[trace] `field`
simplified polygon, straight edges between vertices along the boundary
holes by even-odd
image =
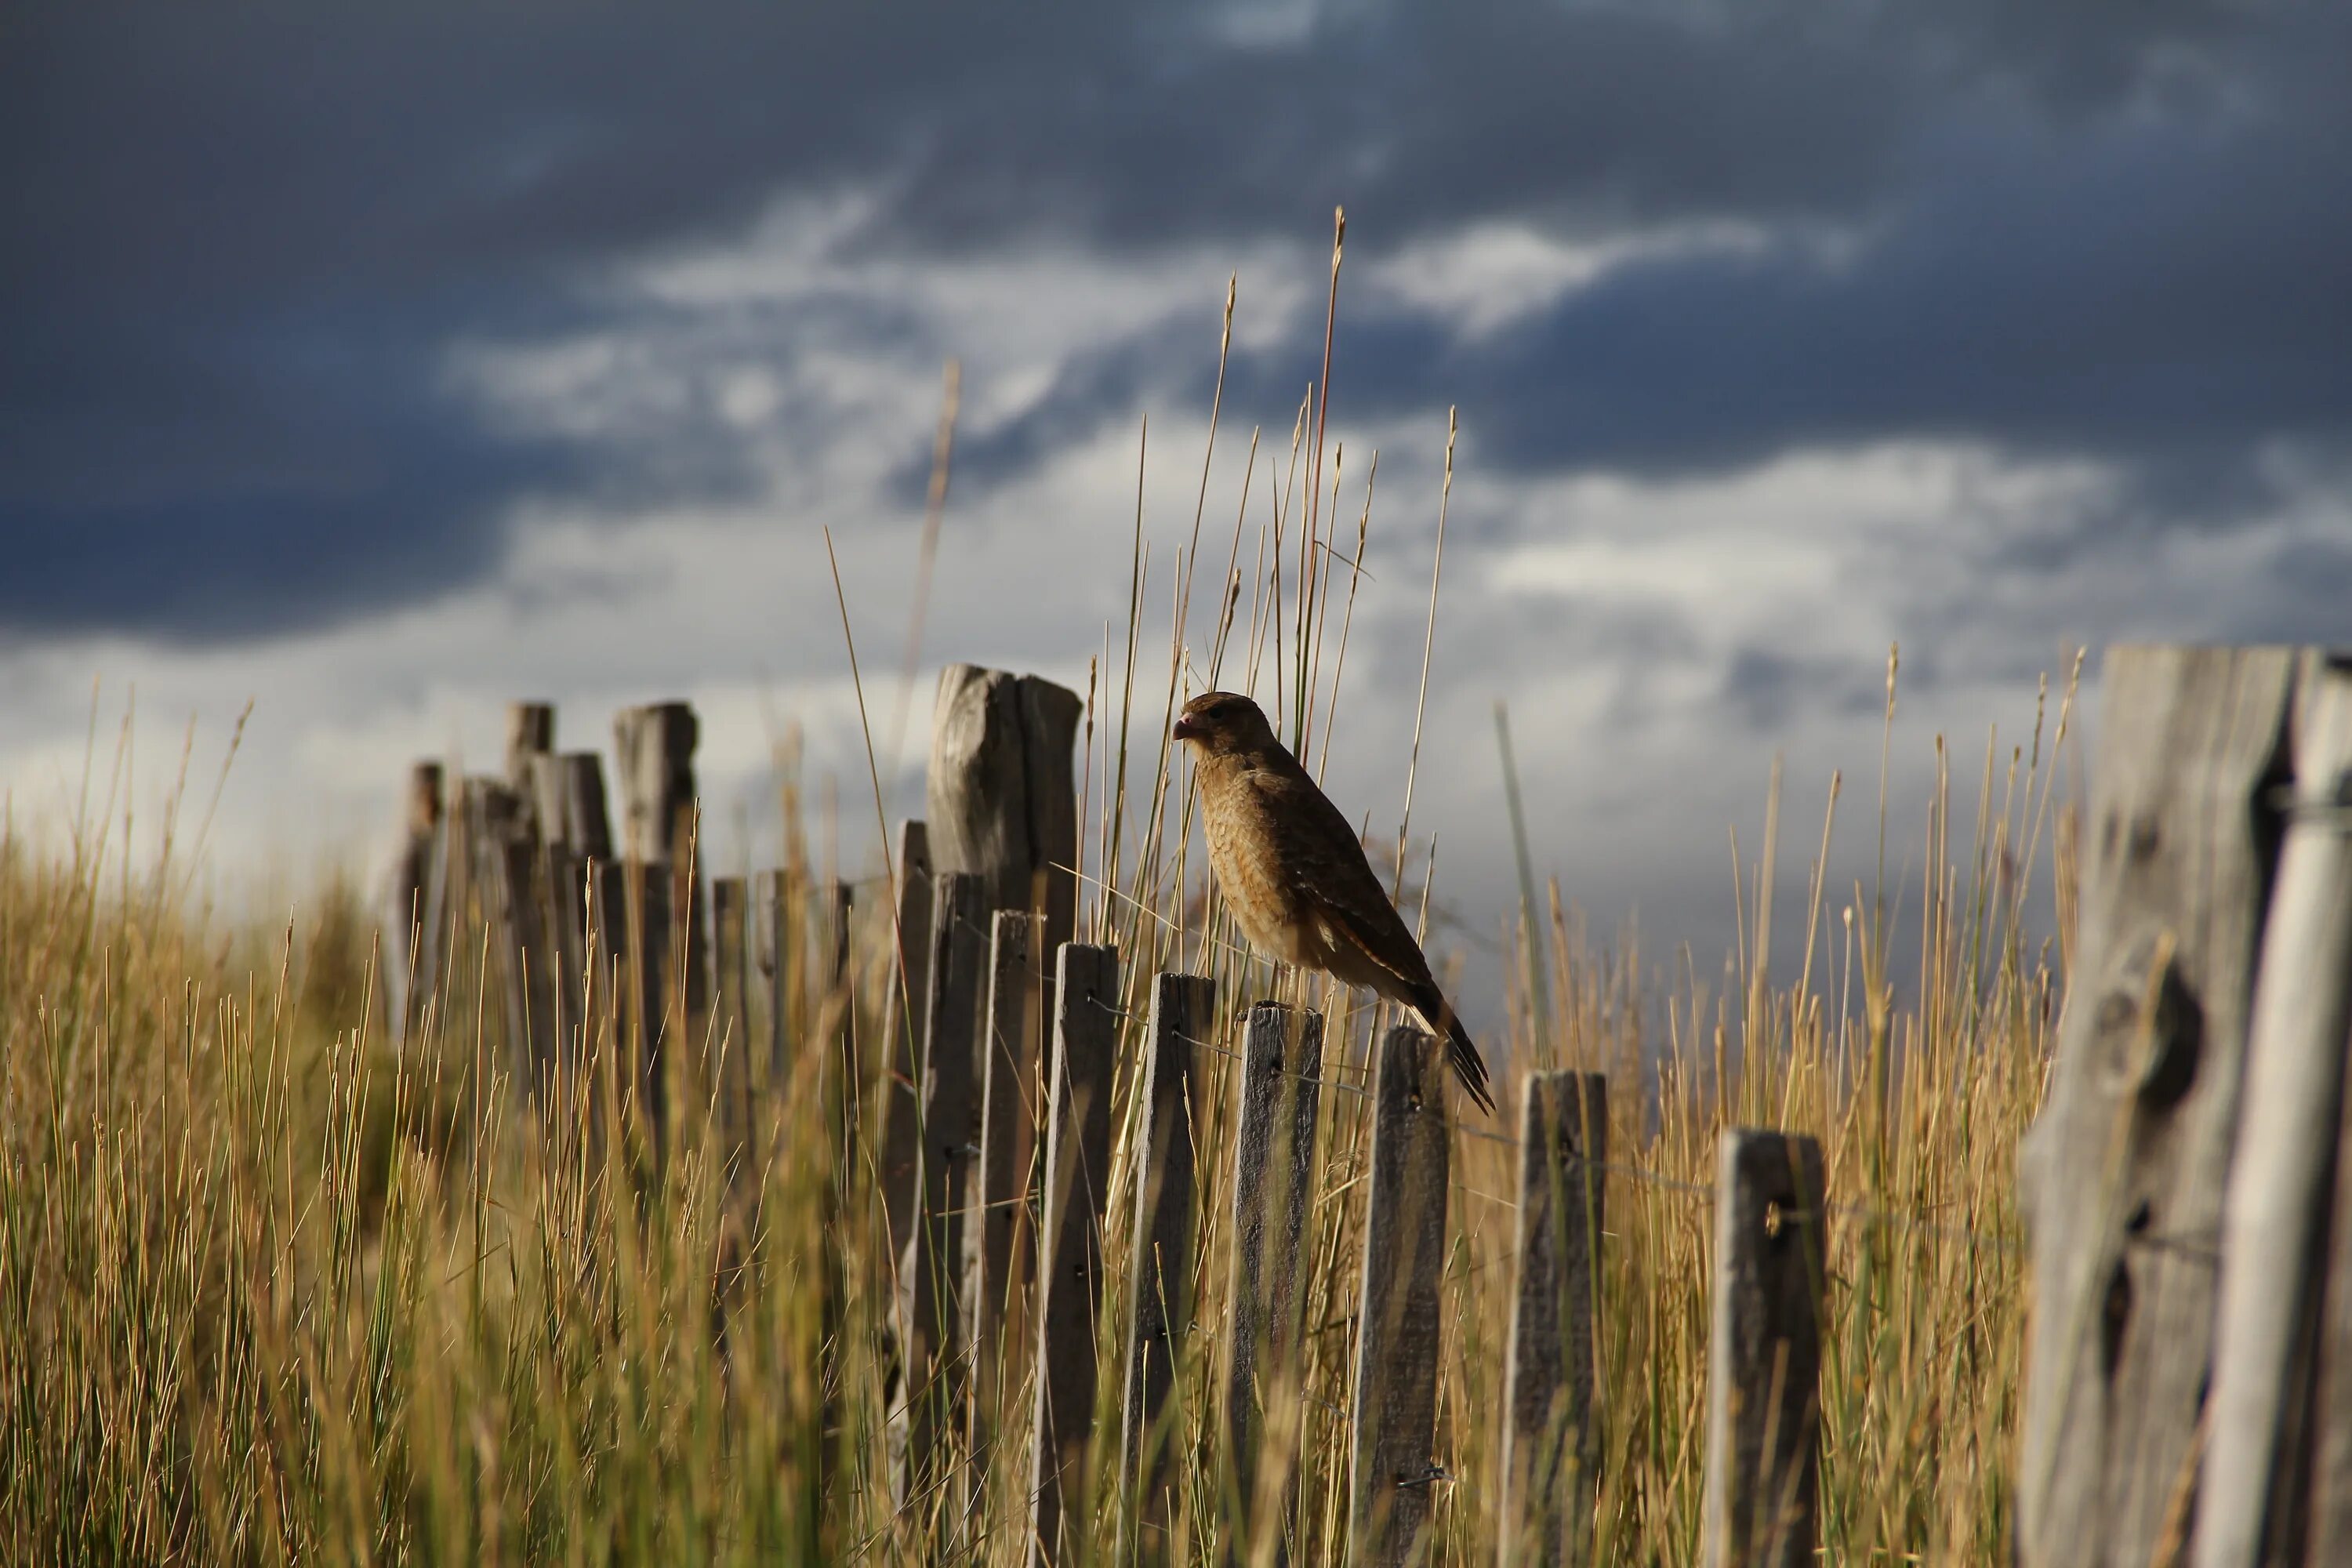
[[[226,928],[187,903],[184,866],[127,866],[103,829],[88,827],[68,856],[44,858],[12,837],[0,859],[5,1163],[0,1169],[0,1427],[6,1557],[68,1562],[900,1560],[922,1548],[894,1522],[886,1483],[879,1256],[856,1210],[872,1194],[816,1140],[814,1069],[769,1094],[764,1160],[730,1192],[708,1119],[686,1113],[678,1152],[657,1179],[617,1141],[592,1159],[558,1108],[533,1109],[496,1066],[483,1007],[449,1016],[404,1058],[384,1049],[370,920],[352,888],[323,887],[287,929]],[[1660,980],[1633,951],[1596,952],[1553,897],[1513,988],[1511,1061],[1605,1068],[1613,1081],[1600,1355],[1603,1389],[1600,1561],[1689,1563],[1697,1552],[1713,1140],[1730,1122],[1806,1130],[1824,1142],[1832,1205],[1824,1372],[1823,1531],[1831,1561],[1991,1562],[2003,1552],[2023,1322],[2013,1153],[2041,1095],[2063,965],[2031,931],[2030,899],[2066,898],[2069,862],[2044,782],[1988,770],[1971,846],[1949,850],[1950,798],[1937,798],[1930,878],[1901,959],[1872,935],[1894,913],[1811,889],[1803,973],[1769,973],[1769,932],[1753,931],[1735,990]],[[1487,1562],[1514,1184],[1508,1149],[1464,1137],[1452,1209],[1434,1563]],[[1360,1288],[1364,1097],[1324,1096],[1297,1478],[1306,1562],[1337,1561],[1343,1535],[1351,1315]],[[1155,969],[1206,968],[1230,1000],[1265,989],[1213,925],[1185,939],[1172,879],[1152,868],[1130,900],[1098,900],[1137,1019]],[[1188,1354],[1179,1524],[1196,1542],[1216,1500],[1208,1331]],[[877,1037],[890,970],[887,924],[871,915],[856,927],[852,1011],[862,1038]],[[1016,1560],[1013,1466],[955,1532],[985,1561]],[[1211,1119],[1202,1325],[1219,1321],[1225,1168]],[[1371,1021],[1342,994],[1315,994],[1333,1020],[1333,1077],[1360,1083]],[[824,1038],[845,999],[803,985],[794,1026]],[[2053,881],[2037,889],[2020,872],[2045,832],[2058,844]],[[824,1321],[827,1268],[851,1282],[840,1321]],[[821,1217],[837,1181],[847,1209],[829,1255]],[[1899,1000],[1885,975],[1912,961],[1924,981]]]
[[[195,900],[185,850],[133,864],[97,755],[94,797],[80,821],[0,847],[0,1558],[58,1563],[1022,1561],[1023,1446],[985,1447],[970,1506],[893,1510],[887,1468],[887,1258],[868,1154],[878,1130],[829,1139],[824,1042],[849,1029],[870,1079],[879,1068],[895,955],[884,874],[858,882],[845,988],[826,982],[815,843],[791,773],[780,801],[794,910],[788,1033],[812,1046],[759,1091],[749,1159],[730,1165],[707,1067],[742,1047],[701,1023],[682,1037],[665,1159],[624,1103],[612,1016],[588,981],[576,1093],[535,1100],[510,1076],[483,966],[459,952],[424,1038],[389,1049],[374,912],[354,885],[320,885],[282,927],[236,922]],[[2041,1101],[2064,978],[2074,874],[2072,805],[2054,785],[2074,693],[2070,683],[2022,744],[1953,778],[1943,759],[1908,893],[1806,877],[1799,964],[1770,929],[1778,827],[1740,888],[1744,936],[1725,968],[1595,942],[1559,895],[1528,878],[1509,972],[1505,1113],[1486,1128],[1516,1129],[1517,1073],[1550,1065],[1608,1072],[1612,1083],[1598,1352],[1601,1389],[1597,1562],[1682,1564],[1698,1558],[1716,1134],[1733,1124],[1814,1133],[1828,1160],[1822,1522],[1828,1562],[1995,1563],[2007,1555],[2026,1303],[2013,1184],[2017,1142]],[[1356,1315],[1362,1285],[1367,1054],[1381,1021],[1341,991],[1274,973],[1238,949],[1183,847],[1193,814],[1183,769],[1149,740],[1181,694],[1137,691],[1131,627],[1123,682],[1107,657],[1087,710],[1081,931],[1119,948],[1129,1063],[1157,971],[1188,969],[1218,983],[1217,1053],[1236,1050],[1231,1014],[1276,989],[1330,1020],[1309,1234],[1304,1370],[1282,1399],[1297,1444],[1297,1485],[1299,1563],[1343,1561]],[[1466,1131],[1454,1143],[1431,1563],[1490,1563],[1517,1173],[1506,1141]],[[1345,537],[1296,505],[1265,577],[1228,566],[1210,670],[1279,668],[1286,733],[1328,736],[1346,651]],[[1174,1447],[1179,1560],[1211,1561],[1221,1479],[1213,1375],[1227,1292],[1232,1058],[1210,1055],[1197,1331],[1182,1347]],[[1101,1472],[1094,1554],[1109,1561],[1118,1510]],[[1112,1194],[1104,1247],[1119,1257],[1133,1194]],[[1137,1115],[1129,1075],[1114,1121],[1124,1141]],[[1015,1409],[1026,1373],[1018,1356],[1001,1366]],[[1315,446],[1302,408],[1295,456]]]

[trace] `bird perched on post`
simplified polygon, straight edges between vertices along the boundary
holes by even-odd
[[[1355,830],[1275,734],[1263,711],[1248,697],[1214,690],[1188,700],[1171,734],[1192,748],[1213,874],[1237,924],[1254,948],[1280,962],[1324,973],[1413,1009],[1432,1030],[1447,1039],[1452,1066],[1471,1097],[1491,1114],[1495,1106],[1482,1057],[1439,987],[1413,936],[1381,887]]]

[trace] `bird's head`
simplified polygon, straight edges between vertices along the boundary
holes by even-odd
[[[1275,738],[1265,714],[1249,697],[1213,690],[1192,698],[1185,705],[1171,732],[1174,739],[1188,742],[1202,753],[1229,753],[1253,751],[1275,742]]]

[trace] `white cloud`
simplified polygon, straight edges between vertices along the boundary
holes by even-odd
[[[877,741],[887,752],[899,698],[920,515],[887,487],[902,467],[928,460],[945,356],[964,356],[966,418],[999,421],[1034,403],[1070,356],[1196,318],[1202,360],[1213,355],[1227,262],[1192,255],[1108,259],[1046,249],[946,263],[843,261],[832,247],[860,218],[854,205],[781,210],[742,243],[669,255],[598,285],[614,308],[595,326],[540,342],[461,343],[449,355],[450,385],[506,428],[565,436],[656,473],[684,448],[715,451],[746,477],[703,500],[640,500],[659,485],[532,498],[514,516],[514,545],[497,576],[433,604],[261,643],[169,650],[109,638],[0,654],[16,716],[0,758],[20,822],[74,793],[93,672],[139,687],[142,821],[177,763],[179,724],[199,716],[203,774],[247,695],[257,707],[214,839],[226,866],[303,864],[382,840],[407,761],[425,753],[494,767],[508,699],[556,700],[562,745],[604,744],[617,706],[679,696],[698,705],[712,849],[721,864],[774,853],[770,773],[781,725],[803,726],[810,778],[833,777],[845,853],[862,856],[873,838],[864,746],[822,531],[833,531]],[[2010,736],[2032,720],[2032,676],[2068,639],[2224,635],[2276,595],[2281,555],[2343,527],[2341,503],[2313,498],[2230,536],[2150,531],[2140,549],[2027,568],[1998,557],[2121,495],[2105,471],[1931,442],[1801,453],[1702,480],[1516,479],[1482,469],[1475,430],[1465,431],[1413,826],[1439,837],[1442,893],[1487,932],[1515,900],[1490,704],[1509,701],[1537,854],[1601,926],[1640,909],[1657,955],[1689,933],[1705,969],[1731,931],[1727,825],[1752,856],[1773,753],[1787,756],[1792,867],[1811,852],[1816,802],[1832,767],[1847,770],[1849,827],[1880,749],[1875,697],[1889,641],[1925,679],[1906,691],[1895,753],[1897,805],[1918,801],[1940,730],[1965,759],[1996,719]],[[1108,632],[1119,660],[1135,504],[1137,431],[1110,426],[995,489],[950,494],[898,779],[919,763],[935,669],[948,658],[1034,668],[1080,688]],[[1368,579],[1359,592],[1329,784],[1345,809],[1392,835],[1409,755],[1444,431],[1426,420],[1350,425],[1343,379],[1331,458],[1347,448],[1339,534],[1349,536],[1371,446],[1382,449]],[[1560,247],[1513,231],[1483,231],[1363,269],[1374,288],[1483,331],[1641,253],[1640,247]],[[1149,757],[1166,677],[1171,586],[1197,499],[1206,409],[1154,407],[1144,501],[1150,563],[1138,664],[1138,752]],[[1288,409],[1227,409],[1208,494],[1189,645],[1203,659],[1234,521],[1249,423],[1268,425],[1239,547],[1246,574],[1284,463]],[[1268,249],[1248,256],[1236,337],[1269,344],[1320,301],[1321,258]]]

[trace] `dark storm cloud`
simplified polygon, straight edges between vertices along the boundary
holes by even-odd
[[[856,191],[875,203],[852,247],[943,257],[1043,240],[1128,254],[1181,241],[1313,240],[1336,200],[1356,212],[1359,250],[1493,217],[1581,236],[1705,218],[1861,234],[1843,264],[1792,244],[1640,264],[1498,342],[1465,342],[1425,319],[1362,320],[1343,341],[1341,393],[1362,412],[1460,399],[1475,438],[1509,464],[1675,469],[1737,463],[1795,445],[1919,432],[2126,458],[2344,430],[2347,213],[2342,12],[2288,5],[1994,5],[1337,6],[1289,36],[1253,37],[1254,11],[1023,10],[1017,29],[986,7],[258,6],[224,12],[17,7],[0,61],[0,522],[20,567],[0,578],[0,626],[229,637],[330,618],[446,591],[500,558],[502,503],[538,489],[730,484],[720,457],[642,470],[646,451],[598,455],[491,433],[447,393],[442,352],[458,339],[556,337],[612,308],[583,285],[615,261],[735,234],[779,195]],[[1206,374],[1154,330],[1074,365],[1031,415],[974,436],[971,479],[1000,478]],[[1312,357],[1303,351],[1237,367],[1262,383],[1267,419],[1287,410]]]
[[[2341,447],[2352,434],[2352,102],[2335,73],[2352,47],[2352,25],[2315,26],[2305,48],[2264,49],[2263,100],[2237,102],[2209,81],[2176,116],[2144,107],[2087,127],[1960,112],[1916,134],[1897,195],[1864,214],[1843,243],[1804,230],[1750,247],[1703,247],[1625,266],[1505,331],[1466,340],[1423,314],[1397,310],[1343,320],[1334,392],[1349,414],[1423,410],[1435,388],[1456,393],[1479,459],[1522,471],[1598,468],[1656,476],[1741,467],[1793,448],[1906,437],[1974,439],[2021,455],[2109,458],[2138,481],[2128,505],[2065,520],[2120,526],[2129,516],[2234,518],[2265,492],[2252,468],[2266,441]],[[1241,357],[1228,381],[1228,405],[1279,415],[1320,352],[1319,315],[1276,349]],[[1130,407],[1090,394],[1125,379],[1119,359],[1166,360],[1158,346],[1116,345],[1072,364],[1037,413],[1067,437],[1073,408],[1123,418]],[[1207,372],[1195,370],[1182,395],[1205,402]]]

